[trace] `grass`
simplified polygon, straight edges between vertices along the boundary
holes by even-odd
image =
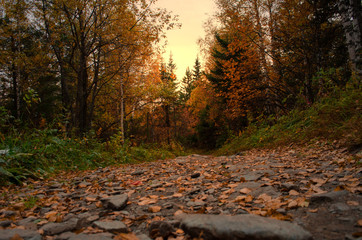
[[[169,146],[163,146],[159,147],[143,145],[144,146],[131,147],[129,143],[121,144],[117,136],[113,137],[109,142],[102,143],[91,137],[78,139],[61,137],[57,130],[51,129],[38,130],[34,129],[28,130],[20,132],[14,129],[12,134],[3,137],[0,141],[0,159],[0,185],[8,184],[9,182],[16,183],[20,183],[29,178],[43,178],[51,174],[61,171],[71,171],[91,169],[113,165],[142,162],[170,158],[183,154],[182,146],[174,145],[171,150]]]
[[[317,102],[307,109],[295,109],[288,114],[277,119],[266,119],[252,124],[239,136],[233,137],[222,147],[214,152],[215,155],[227,155],[254,148],[275,147],[281,145],[288,145],[292,143],[305,143],[316,140],[322,139],[332,141],[337,140],[342,142],[345,146],[350,147],[362,144],[362,92],[358,89],[350,89],[343,91],[336,91],[332,96],[324,98]],[[271,126],[270,122],[277,122]]]

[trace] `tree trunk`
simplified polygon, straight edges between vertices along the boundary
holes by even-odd
[[[76,111],[75,121],[77,121],[73,124],[78,127],[78,134],[84,134],[87,130],[88,125],[87,122],[87,87],[88,77],[86,61],[86,57],[82,54],[81,53],[80,60],[80,64],[78,74],[77,91],[76,104],[76,108],[75,113]]]
[[[362,76],[362,57],[361,36],[362,38],[361,31],[362,26],[361,20],[362,22],[361,11],[361,0],[340,0],[338,5],[340,14],[342,19],[342,23],[346,38],[349,56],[350,61],[352,69],[357,75]]]
[[[121,79],[120,89],[121,99],[120,108],[121,106],[121,115],[120,113],[121,117],[120,124],[121,131],[121,135],[122,145],[125,141],[125,137],[124,130],[125,132],[124,123],[125,112],[124,109],[124,98],[123,83],[123,79]]]

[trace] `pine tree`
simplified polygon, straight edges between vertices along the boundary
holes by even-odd
[[[188,68],[187,67],[184,78],[182,79],[182,83],[180,95],[180,98],[183,103],[187,102],[190,97],[191,93],[194,88],[194,79],[190,69]]]
[[[192,75],[194,81],[196,82],[200,80],[201,78],[202,72],[201,68],[201,64],[199,60],[199,59],[198,55],[195,61],[194,67]]]

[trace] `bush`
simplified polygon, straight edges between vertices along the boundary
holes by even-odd
[[[222,147],[214,152],[217,155],[233,154],[245,150],[253,148],[271,147],[293,143],[306,143],[313,139],[340,140],[348,147],[362,143],[362,127],[361,122],[362,110],[361,106],[362,98],[362,94],[359,89],[351,88],[346,90],[335,90],[335,94],[324,98],[307,109],[303,110],[294,109],[288,114],[277,119],[264,119],[259,122],[255,122],[247,127],[241,135],[231,139]]]
[[[14,130],[12,134],[6,136],[0,142],[0,184],[5,184],[9,182],[19,183],[29,178],[41,178],[50,174],[65,170],[70,171],[84,170],[126,163],[131,163],[161,159],[170,158],[183,151],[179,149],[176,150],[163,148],[149,148],[144,146],[138,147],[131,147],[127,140],[123,145],[119,140],[119,136],[117,135],[111,138],[109,142],[102,143],[93,137],[73,138],[62,137],[58,130],[50,129],[39,130],[35,129],[28,129],[22,133]]]

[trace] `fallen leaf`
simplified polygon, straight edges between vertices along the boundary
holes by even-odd
[[[57,218],[57,216],[58,212],[54,211],[53,211],[46,213],[45,216],[46,219],[51,222],[56,222]]]
[[[262,194],[257,198],[263,200],[265,202],[271,201],[272,199],[272,197],[264,193]]]
[[[115,237],[113,238],[116,240],[139,240],[139,238],[133,233],[121,233],[119,234]]]
[[[87,197],[84,199],[88,202],[96,202],[97,200],[97,198],[91,197]]]
[[[177,234],[175,235],[183,235],[186,233],[181,229],[177,229],[175,233]]]
[[[341,186],[337,186],[334,190],[335,191],[340,191],[345,190],[345,187],[340,185]]]
[[[142,185],[142,182],[140,181],[133,181],[135,182],[131,182],[130,185],[132,185],[137,186]]]
[[[362,219],[361,219],[360,220],[359,219],[357,223],[359,227],[362,227]]]
[[[288,215],[284,215],[280,213],[276,212],[274,213],[270,216],[270,217],[277,220],[287,221],[291,221],[292,219],[292,217]]]
[[[142,206],[146,205],[153,204],[157,203],[158,200],[156,199],[152,199],[148,197],[144,197],[140,199],[140,202],[138,202],[138,205]]]
[[[177,198],[184,196],[183,195],[182,193],[181,193],[176,193],[171,196]]]
[[[244,188],[240,190],[240,193],[247,194],[249,194],[251,191],[252,190],[248,188]]]
[[[318,209],[309,209],[308,212],[314,213],[318,212]]]
[[[149,212],[154,213],[160,212],[162,208],[159,206],[150,206],[148,209]]]
[[[253,197],[250,195],[249,195],[245,198],[245,202],[252,202],[253,201]]]
[[[185,213],[181,210],[179,210],[175,212],[174,215],[175,216],[177,216],[183,214]]]
[[[298,202],[296,200],[292,200],[294,201],[289,202],[288,207],[289,209],[293,209],[298,207]]]
[[[37,222],[37,225],[42,226],[40,225],[44,225],[50,221],[45,220],[41,220],[43,221]]]
[[[347,201],[347,204],[351,206],[359,206],[359,203],[356,201]]]
[[[290,190],[289,193],[289,195],[294,196],[298,196],[299,194],[300,193],[294,190]]]

